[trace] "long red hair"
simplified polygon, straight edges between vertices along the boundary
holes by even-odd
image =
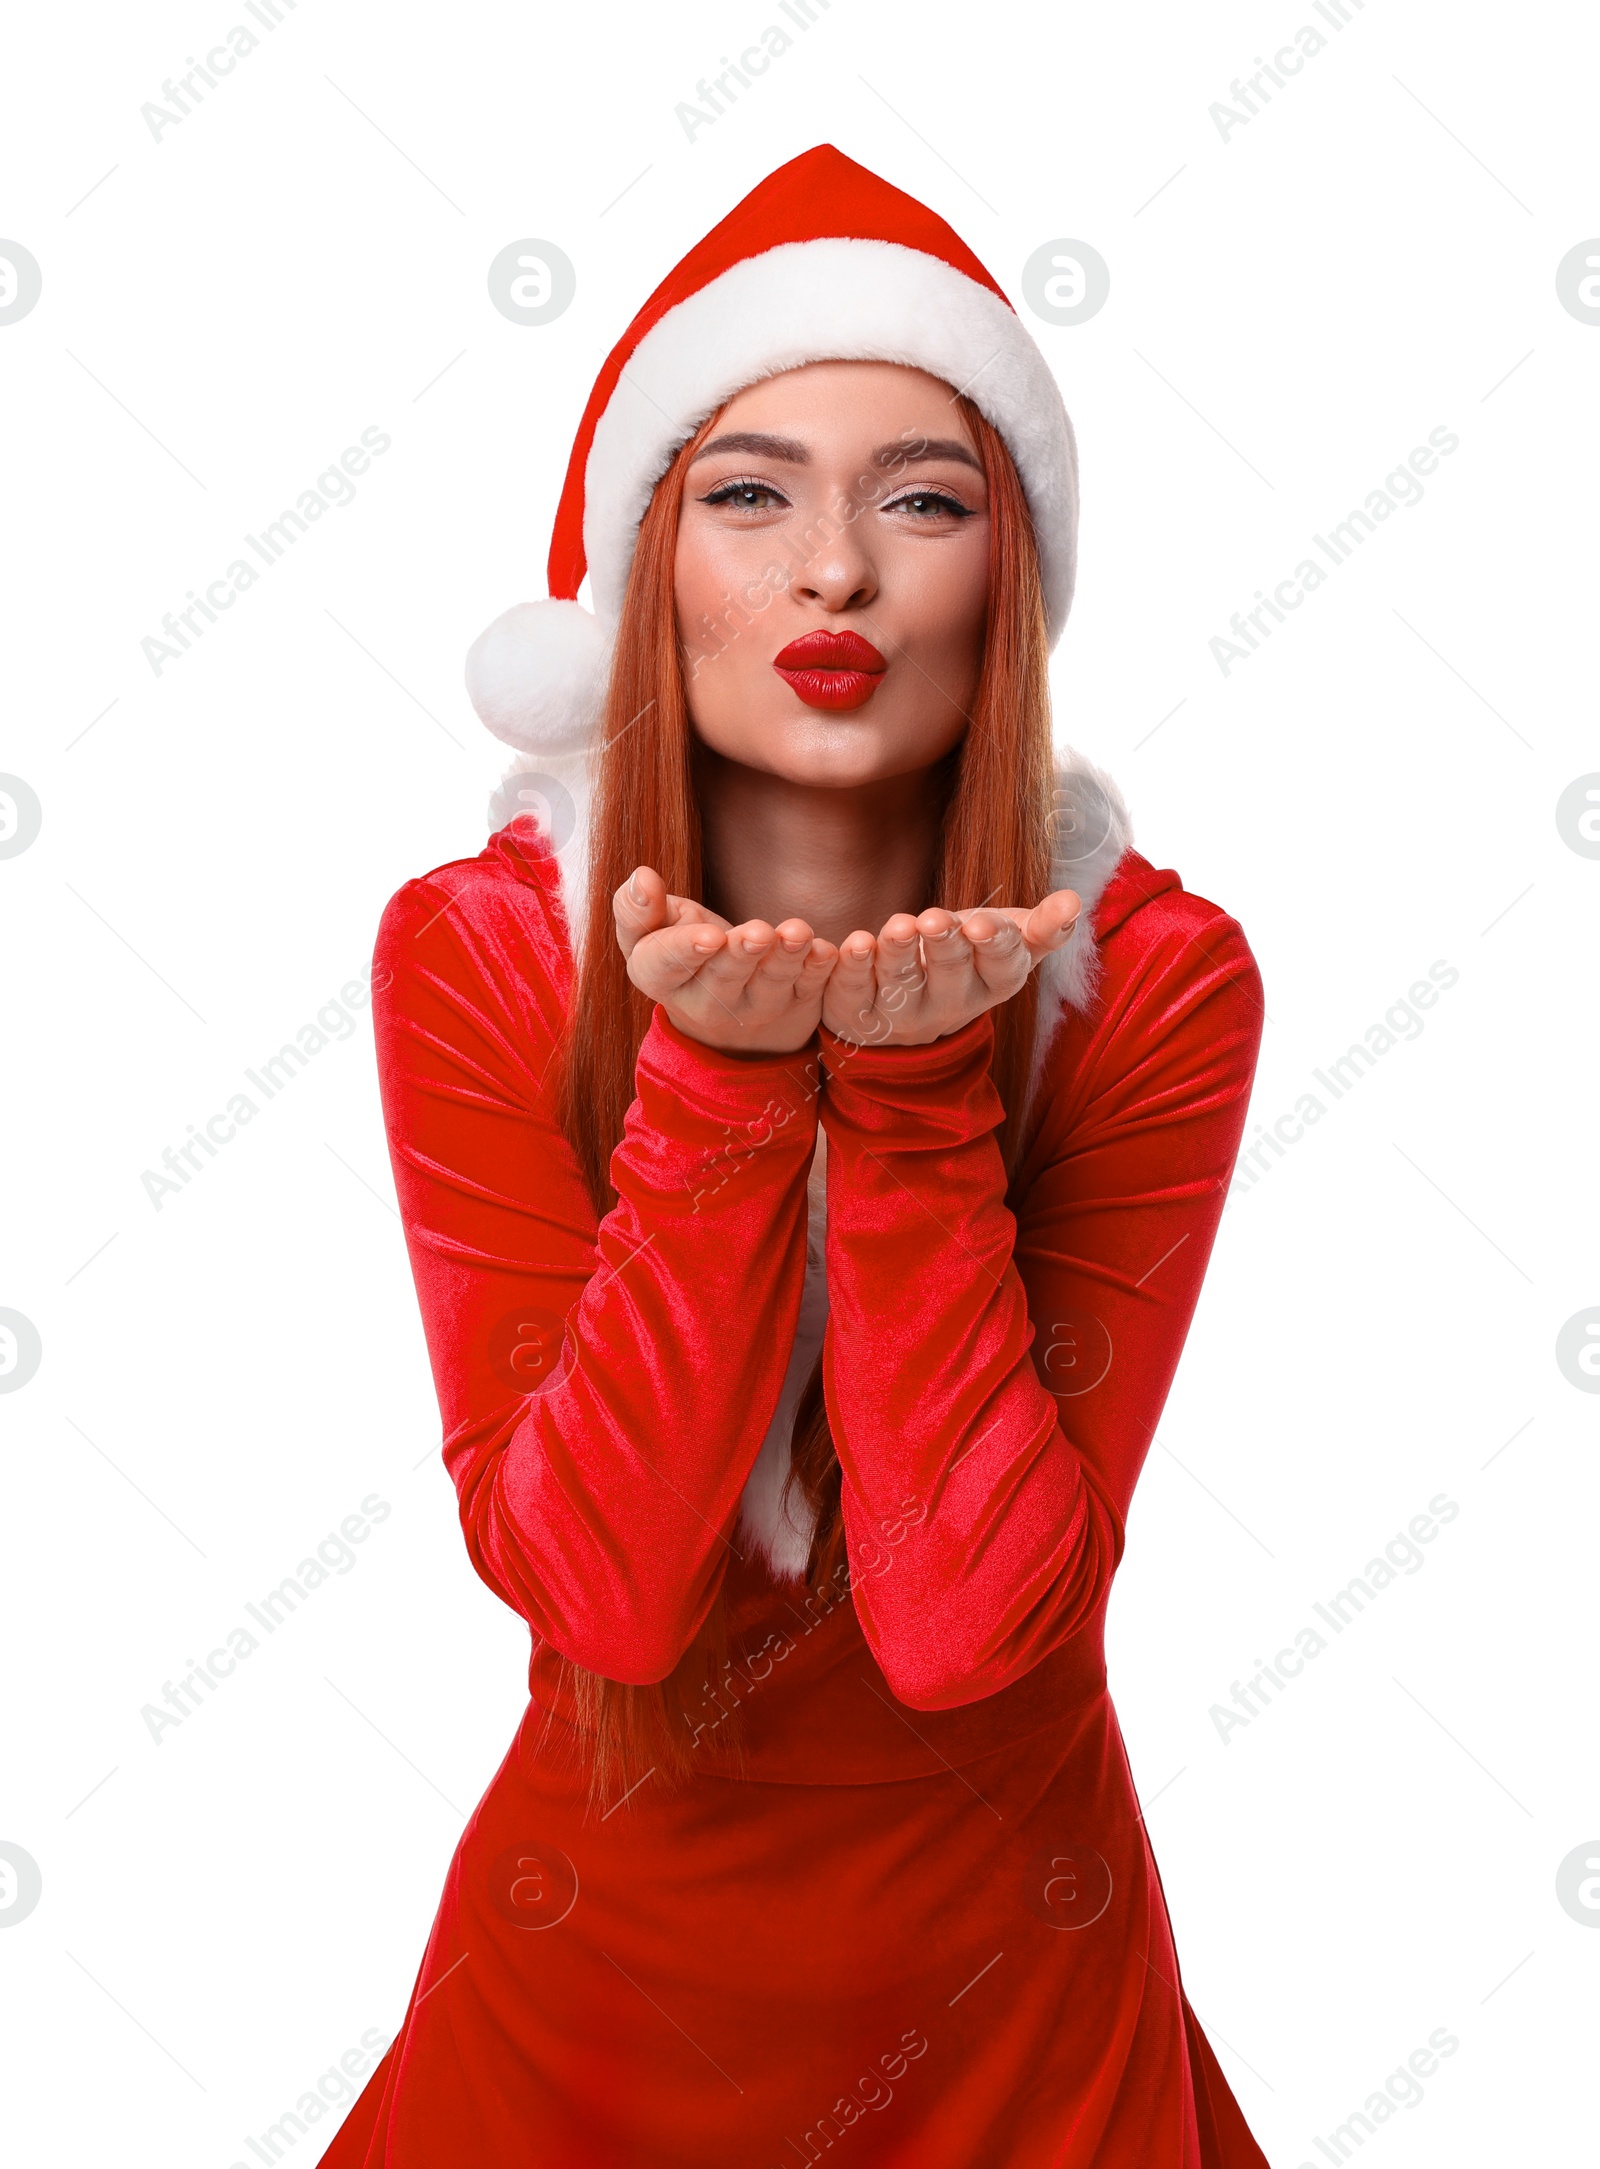
[[[604,712],[590,829],[586,934],[559,1062],[559,1116],[601,1217],[617,1203],[608,1168],[634,1094],[635,1065],[653,1005],[631,982],[612,930],[612,896],[638,864],[656,868],[670,893],[698,898],[702,891],[701,826],[691,767],[692,730],[675,607],[674,558],[686,468],[717,418],[712,416],[678,454],[657,485],[641,524],[618,630]],[[1045,625],[1033,529],[1018,475],[1003,439],[966,397],[955,397],[983,462],[990,507],[989,595],[981,673],[968,729],[950,757],[935,877],[930,895],[906,900],[907,909],[1037,901],[1046,892],[1051,858],[1053,774]],[[619,1797],[650,1769],[671,1783],[693,1772],[695,1726],[708,1717],[736,1740],[740,1669],[730,1654],[720,1595],[699,1635],[667,1680],[645,1686],[610,1681],[564,1660],[590,1755],[590,1800]],[[792,1432],[790,1481],[817,1514],[807,1579],[810,1588],[848,1586],[838,1467],[818,1361],[799,1402]],[[995,1012],[994,1082],[1008,1114],[998,1138],[1008,1171],[1015,1167],[1037,1001],[1035,976]]]

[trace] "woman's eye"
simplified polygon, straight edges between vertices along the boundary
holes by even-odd
[[[914,492],[893,501],[885,510],[907,510],[916,518],[954,517],[961,519],[971,516],[971,509],[943,491],[923,490]]]
[[[736,481],[724,485],[708,494],[702,501],[709,505],[729,505],[739,510],[764,511],[786,503],[779,492],[766,485],[754,482]]]

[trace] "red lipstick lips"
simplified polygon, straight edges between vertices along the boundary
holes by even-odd
[[[773,667],[804,703],[813,707],[837,711],[857,709],[872,697],[888,667],[886,660],[872,644],[853,631],[818,631],[794,639],[774,658]]]

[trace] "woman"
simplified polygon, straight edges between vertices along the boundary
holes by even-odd
[[[1182,1992],[1164,1902],[1105,1684],[1101,1630],[1131,1494],[1191,1319],[1240,1137],[1260,1033],[1260,980],[1238,924],[1133,852],[1115,788],[1079,760],[1052,770],[1045,662],[1071,598],[1075,509],[1073,442],[1053,379],[984,268],[933,214],[824,146],[775,173],[673,271],[612,353],[579,431],[551,550],[551,602],[521,607],[480,641],[470,673],[481,712],[528,755],[507,789],[536,801],[469,859],[407,884],[384,915],[375,978],[386,1123],[463,1524],[474,1565],[533,1629],[528,1715],[460,1844],[401,2032],[325,2158],[338,2169],[460,2164],[773,2165],[832,2151],[870,2163],[1242,2168],[1263,2162]],[[574,601],[587,564],[599,624]]]

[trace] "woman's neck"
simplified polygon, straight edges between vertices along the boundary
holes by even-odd
[[[942,765],[861,786],[836,789],[796,783],[721,757],[697,744],[694,774],[702,821],[704,902],[735,924],[757,916],[773,923],[798,915],[821,937],[837,944],[859,927],[875,933],[895,911],[921,911],[930,901],[938,860],[940,825],[948,787]]]

